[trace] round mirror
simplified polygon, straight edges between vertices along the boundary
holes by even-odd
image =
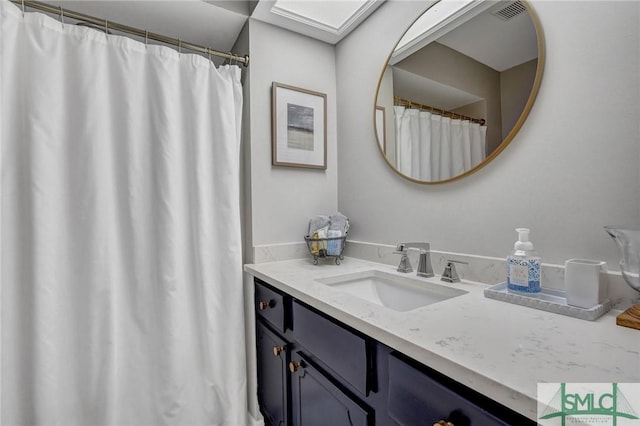
[[[411,25],[390,55],[379,81],[374,114],[374,124],[379,146],[388,164],[398,173],[411,181],[428,184],[449,182],[473,173],[495,158],[508,144],[519,130],[531,109],[540,85],[544,63],[544,42],[539,22],[531,6],[524,1],[457,0],[437,2]]]

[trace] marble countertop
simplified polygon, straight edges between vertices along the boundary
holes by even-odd
[[[597,382],[640,383],[640,331],[616,326],[614,310],[594,321],[582,320],[483,297],[483,291],[488,285],[466,281],[449,285],[436,278],[411,277],[465,290],[467,294],[407,312],[398,312],[342,292],[316,281],[320,278],[373,269],[400,275],[392,266],[346,257],[340,266],[328,261],[314,266],[310,259],[304,259],[245,265],[245,271],[383,343],[532,419],[536,420],[537,404],[536,399],[537,383],[576,383]]]

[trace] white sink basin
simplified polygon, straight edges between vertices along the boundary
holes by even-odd
[[[358,272],[317,279],[321,283],[378,305],[402,312],[408,311],[466,294],[467,291],[432,283],[423,279],[417,279],[410,276],[405,277],[377,270],[368,270],[366,271]]]

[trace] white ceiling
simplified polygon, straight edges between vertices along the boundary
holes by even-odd
[[[437,17],[440,8],[437,3],[419,19],[412,28],[419,27],[410,41],[405,42],[407,37],[403,37],[391,60],[392,65],[397,63],[435,41],[457,51],[500,72],[536,58],[538,54],[536,31],[528,13],[522,13],[508,20],[502,19],[494,15],[495,11],[516,2],[503,0],[499,1],[492,0],[478,1],[446,0],[448,4],[461,4],[460,9],[454,10],[451,16]],[[429,22],[428,26],[421,26],[421,21]],[[433,19],[429,19],[431,15],[437,15]]]
[[[478,61],[500,72],[536,58],[538,54],[536,32],[531,19],[527,13],[520,14],[511,19],[506,21],[495,16],[491,13],[494,7],[480,14],[439,38],[438,42]]]
[[[257,19],[334,45],[347,35],[361,23],[386,0],[260,0],[257,4],[251,16]]]
[[[256,19],[281,27],[333,44],[338,42],[368,17],[384,0],[277,0],[100,0],[40,0],[49,4],[103,19],[222,51],[231,51],[244,25],[250,16]],[[344,13],[345,17],[335,21],[340,13]],[[233,52],[243,55],[249,52]]]

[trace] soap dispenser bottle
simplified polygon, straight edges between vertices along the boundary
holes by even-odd
[[[532,243],[529,239],[529,234],[530,230],[526,228],[516,228],[519,238],[515,244],[513,253],[507,257],[506,267],[507,271],[507,285],[508,291],[530,295],[534,295],[541,292],[541,260],[534,248]]]

